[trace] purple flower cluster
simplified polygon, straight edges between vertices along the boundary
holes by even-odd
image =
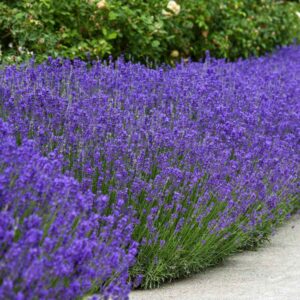
[[[79,184],[65,177],[57,177],[57,171],[51,171],[44,191],[34,187],[35,195],[28,198],[18,195],[18,210],[22,211],[24,199],[34,199],[48,203],[45,213],[56,209],[51,206],[63,192],[62,215],[73,210],[64,208],[74,204],[80,213],[84,206],[92,207],[90,190],[102,205],[109,198],[106,211],[113,218],[121,211],[127,219],[134,213],[139,222],[132,221],[133,239],[140,243],[137,260],[130,273],[144,286],[153,286],[171,278],[181,276],[208,266],[253,240],[261,238],[270,231],[272,226],[286,218],[299,203],[300,128],[300,47],[292,46],[281,50],[271,56],[230,63],[209,58],[203,63],[178,64],[176,68],[162,67],[150,69],[138,64],[126,63],[120,59],[112,64],[51,59],[40,65],[29,64],[7,67],[0,71],[0,116],[12,125],[17,144],[23,147],[8,152],[27,156],[29,139],[33,139],[41,155],[47,156],[48,160],[40,156],[36,164],[33,155],[20,160],[27,161],[26,168],[36,168],[42,160],[54,167],[59,157],[64,175],[76,178]],[[127,230],[122,224],[125,231],[117,237],[108,230],[104,239],[111,237],[111,247],[120,247],[123,238],[129,244],[131,227]],[[16,182],[20,194],[33,190],[32,185],[43,185],[39,179]],[[68,231],[72,223],[68,218],[77,218],[66,215],[58,228]],[[82,193],[80,197],[68,195],[70,182]],[[105,262],[97,253],[98,266]],[[49,192],[53,201],[43,198]],[[4,174],[5,181],[15,176]],[[102,208],[96,208],[101,220]],[[107,263],[113,269],[119,265]],[[79,226],[74,233],[81,235]],[[10,262],[5,261],[5,266],[10,268]],[[103,235],[106,229],[99,226]],[[65,184],[58,184],[56,177]],[[88,223],[94,218],[86,217]],[[5,188],[13,188],[9,183]]]
[[[35,147],[35,141],[24,139],[21,146],[17,147],[15,139],[8,124],[0,120],[0,227],[0,299],[74,299],[86,293],[96,287],[102,295],[118,299],[125,299],[131,288],[127,282],[129,266],[133,263],[136,252],[136,243],[131,240],[133,225],[128,214],[124,215],[121,207],[115,206],[112,214],[105,213],[108,203],[107,195],[97,197],[90,192],[82,193],[76,180],[61,174],[61,162],[50,153],[48,158],[42,157]]]

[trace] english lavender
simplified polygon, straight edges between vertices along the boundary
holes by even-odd
[[[139,221],[134,226],[133,239],[140,243],[136,263],[131,269],[131,278],[144,287],[152,287],[164,281],[189,274],[214,264],[238,249],[258,244],[272,232],[273,226],[281,222],[299,206],[300,118],[300,47],[293,46],[282,49],[272,56],[229,63],[209,58],[203,63],[178,64],[175,68],[162,67],[150,69],[138,64],[126,63],[120,59],[114,63],[87,62],[51,59],[41,65],[29,64],[7,67],[0,71],[0,115],[13,125],[13,134],[20,146],[28,139],[33,139],[42,155],[49,156],[53,151],[62,157],[62,172],[67,176],[73,176],[78,180],[81,192],[105,196],[110,200],[106,212],[113,212],[118,204],[125,215],[134,210]]]
[[[1,140],[0,157],[0,299],[75,299],[96,288],[101,295],[115,299],[126,299],[131,286],[127,283],[128,275],[128,268],[133,262],[136,252],[136,243],[131,241],[131,234],[133,226],[128,214],[123,214],[121,205],[110,214],[105,213],[109,201],[105,195],[97,197],[90,192],[82,193],[78,184],[74,179],[60,174],[61,162],[54,154],[49,153],[49,158],[42,157],[36,150],[34,141],[23,139],[22,146],[17,147],[15,139],[8,124],[0,120],[0,136]]]

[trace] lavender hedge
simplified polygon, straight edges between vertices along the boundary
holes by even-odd
[[[36,149],[33,140],[23,140],[22,146],[17,147],[16,142],[7,123],[0,121],[0,136],[1,140],[0,155],[0,202],[1,206],[0,217],[0,299],[74,299],[95,289],[105,296],[114,299],[125,299],[129,292],[131,286],[127,283],[129,266],[133,263],[136,252],[136,243],[132,242],[131,235],[133,226],[128,217],[122,213],[122,203],[117,202],[112,214],[106,216],[104,212],[108,203],[106,196],[97,197],[90,192],[82,193],[76,180],[60,174],[61,170],[60,161],[50,154],[48,158],[42,157]]]
[[[0,71],[0,117],[11,125],[16,142],[23,150],[32,139],[39,150],[39,158],[48,162],[57,161],[51,157],[60,157],[62,178],[75,178],[78,183],[73,183],[83,196],[66,197],[62,211],[74,200],[79,206],[90,201],[91,192],[97,197],[108,199],[107,207],[98,214],[100,219],[107,215],[118,216],[121,209],[124,218],[129,218],[133,228],[132,239],[140,244],[135,264],[130,270],[130,278],[136,286],[153,287],[171,279],[187,275],[215,264],[233,252],[258,245],[269,236],[273,229],[299,207],[300,123],[300,47],[293,46],[282,49],[272,56],[229,63],[207,57],[206,63],[179,64],[176,68],[162,67],[150,69],[138,64],[124,63],[121,58],[116,63],[87,62],[51,59],[40,65],[30,64],[6,67]],[[118,240],[116,247],[121,252],[122,239],[130,243],[130,229],[119,235],[111,235],[112,245],[102,241],[102,245],[109,247],[114,246],[113,240]],[[91,258],[95,264],[104,265],[102,253]],[[49,175],[48,186],[53,181],[54,195],[56,191],[55,177]],[[29,169],[34,163],[28,156],[23,159]],[[63,221],[67,229],[72,223],[73,215]],[[27,185],[19,185],[20,192],[28,189]],[[5,268],[10,268],[10,263],[4,259]],[[129,254],[126,266],[130,265],[132,258]],[[112,264],[111,270],[118,270],[119,266]],[[44,213],[51,209],[51,200]],[[82,277],[90,279],[89,275],[83,273]],[[77,235],[77,229],[69,236]],[[97,241],[96,235],[90,244]]]

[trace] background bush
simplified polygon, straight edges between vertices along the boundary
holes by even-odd
[[[19,61],[32,55],[32,51],[40,61],[49,56],[58,56],[87,58],[87,51],[92,58],[107,58],[110,54],[114,57],[124,54],[127,59],[159,63],[164,62],[171,63],[176,59],[191,57],[196,60],[204,56],[205,50],[209,50],[213,56],[231,59],[253,55],[260,55],[267,51],[271,51],[275,46],[291,43],[294,38],[299,37],[300,25],[300,19],[296,13],[300,8],[300,4],[293,1],[249,0],[176,1],[181,7],[180,13],[176,15],[167,10],[168,1],[115,0],[98,1],[88,0],[62,0],[58,1],[50,0],[35,0],[13,1],[0,2],[0,15],[1,61]],[[164,8],[170,15],[166,16],[161,12]]]

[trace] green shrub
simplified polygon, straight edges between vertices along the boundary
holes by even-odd
[[[177,59],[191,57],[196,61],[204,56],[205,50],[209,50],[214,57],[224,57],[232,60],[241,57],[247,57],[251,55],[260,55],[273,49],[278,45],[290,44],[293,39],[300,36],[300,19],[296,13],[300,8],[300,4],[290,1],[254,0],[220,0],[176,1],[181,6],[178,15],[167,9],[168,1],[148,0],[108,0],[104,1],[82,0],[31,0],[15,1],[10,0],[0,2],[0,25],[1,61],[20,61],[30,56],[33,51],[39,61],[49,56],[79,57],[85,59],[88,51],[92,58],[106,58],[111,55],[117,57],[123,54],[128,59],[136,61],[160,63],[164,62],[171,63]]]

